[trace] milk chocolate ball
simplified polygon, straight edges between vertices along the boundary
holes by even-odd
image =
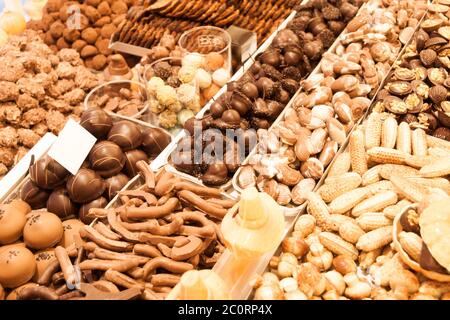
[[[142,137],[143,135],[142,148],[147,154],[150,158],[154,158],[160,154],[171,141],[171,137],[165,132],[161,129],[157,128],[149,128],[143,132]]]
[[[99,108],[95,107],[91,107],[84,112],[83,113],[80,120],[80,125],[87,130],[98,139],[102,139],[106,137],[112,126],[112,118],[103,110]]]
[[[121,189],[129,182],[129,178],[124,174],[122,173],[118,173],[120,174],[111,177],[105,180],[106,185],[106,189],[104,194],[105,196],[108,200],[112,200]]]
[[[140,128],[136,124],[129,121],[121,121],[114,124],[108,134],[108,140],[113,142],[117,144],[123,151],[127,151],[136,148],[140,146],[142,142],[142,137]]]
[[[31,206],[32,209],[40,209],[45,207],[49,196],[49,192],[45,190],[38,187],[35,183],[30,180],[27,180],[20,190],[20,198]]]
[[[45,189],[52,189],[62,184],[63,184],[69,173],[66,169],[57,162],[48,156],[44,156],[34,163],[30,168],[30,177],[33,182],[38,186]]]
[[[74,202],[79,203],[87,203],[99,197],[102,195],[106,187],[104,180],[94,171],[90,169],[83,168],[78,171],[76,175],[70,177],[67,182],[66,186],[70,197]]]
[[[222,115],[221,119],[229,124],[238,125],[240,124],[241,118],[239,112],[233,109],[227,109]]]
[[[226,164],[222,163],[215,163],[217,164],[213,164],[209,165],[207,170],[201,179],[205,184],[209,185],[218,186],[223,184],[227,182],[228,180],[228,170]]]
[[[107,178],[117,174],[122,170],[126,159],[124,154],[121,149],[116,143],[109,141],[102,141],[97,143],[96,143],[90,152],[88,157],[91,168],[96,171],[103,177]]]
[[[126,151],[125,154],[126,159],[124,167],[124,172],[127,176],[131,178],[135,176],[139,173],[139,171],[136,167],[136,163],[141,160],[148,162],[149,160],[145,152],[139,149],[135,149],[135,150]]]
[[[66,188],[58,188],[51,193],[47,201],[47,211],[56,214],[58,217],[63,218],[73,215],[77,215],[78,211],[78,208],[74,202],[70,198]]]
[[[81,206],[79,212],[79,218],[83,223],[88,224],[92,223],[92,222],[95,218],[87,216],[89,212],[89,209],[94,208],[105,208],[108,203],[108,202],[104,197],[100,197],[92,201]]]

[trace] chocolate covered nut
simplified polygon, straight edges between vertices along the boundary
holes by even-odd
[[[120,146],[124,152],[136,148],[140,146],[142,142],[142,135],[139,127],[135,124],[129,121],[119,121],[114,124],[108,134],[108,140],[113,142]]]
[[[83,223],[88,224],[92,223],[92,221],[96,218],[88,216],[89,210],[89,209],[94,208],[104,208],[108,203],[108,202],[104,197],[100,197],[98,198],[82,205],[81,206],[79,210],[79,218]]]
[[[142,133],[142,148],[147,154],[151,158],[155,157],[171,142],[171,137],[165,132],[161,129],[157,128],[149,128]]]
[[[112,200],[118,192],[119,191],[128,183],[129,179],[125,174],[119,173],[120,174],[111,177],[105,180],[106,185],[105,196],[108,200]]]
[[[78,214],[78,208],[75,203],[73,203],[68,194],[67,190],[64,188],[60,188],[53,191],[50,195],[47,202],[47,211],[55,214],[62,219],[70,216]]]
[[[88,157],[91,168],[95,170],[103,177],[110,177],[120,172],[125,164],[125,156],[120,148],[116,143],[109,141],[103,141],[96,143],[90,152]]]
[[[82,126],[97,138],[101,139],[107,136],[108,133],[112,127],[112,120],[110,116],[103,110],[99,108],[91,107],[82,114],[80,121],[80,125]]]
[[[126,159],[124,167],[124,171],[127,175],[129,177],[133,177],[137,175],[138,174],[138,170],[136,166],[136,163],[141,160],[148,162],[148,158],[147,154],[143,151],[139,149],[135,149],[135,150],[126,151],[125,154]]]
[[[87,203],[97,198],[102,195],[106,187],[104,180],[94,171],[90,169],[83,168],[78,171],[76,175],[70,177],[67,182],[66,186],[70,197],[74,202],[79,203]]]
[[[34,163],[30,168],[30,177],[33,182],[38,186],[45,189],[52,189],[64,183],[66,178],[70,174],[67,170],[57,162],[48,156],[46,155]]]
[[[38,209],[45,208],[49,194],[49,192],[45,190],[40,188],[34,183],[29,179],[22,187],[20,191],[20,198],[31,206],[31,208],[35,210]]]

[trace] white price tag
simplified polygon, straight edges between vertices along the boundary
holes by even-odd
[[[75,175],[78,171],[94,145],[97,139],[83,127],[73,120],[69,119],[59,135],[57,139],[50,149],[48,155],[69,171],[71,174]]]

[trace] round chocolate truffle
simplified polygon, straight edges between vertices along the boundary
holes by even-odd
[[[66,187],[69,195],[72,200],[77,203],[87,203],[97,198],[102,195],[106,187],[104,180],[100,177],[98,173],[90,169],[83,168],[78,171],[76,175],[69,177]]]
[[[111,177],[105,180],[106,185],[106,189],[104,193],[104,195],[108,200],[112,200],[121,189],[129,182],[129,178],[124,174],[122,173],[118,173],[120,174]]]
[[[45,189],[53,189],[59,185],[63,184],[69,173],[66,169],[53,159],[46,155],[34,163],[30,168],[30,177],[33,182],[38,186]]]
[[[171,137],[165,132],[161,129],[157,128],[149,128],[143,132],[142,137],[143,135],[142,148],[147,154],[150,158],[154,158],[160,154],[171,141]]]
[[[31,206],[31,208],[35,210],[45,208],[49,194],[46,190],[40,188],[33,182],[31,180],[27,180],[20,190],[20,198]]]
[[[66,189],[64,188],[58,188],[51,193],[47,201],[47,211],[55,214],[61,218],[65,218],[72,215],[76,216],[78,212],[78,208],[74,202],[70,198]]]
[[[96,107],[92,107],[83,112],[80,121],[80,125],[90,132],[94,136],[99,139],[105,138],[110,130],[112,126],[112,118],[103,110]]]
[[[92,217],[88,217],[89,209],[94,208],[105,208],[108,203],[108,202],[104,197],[100,197],[92,201],[82,205],[79,210],[79,218],[83,223],[88,224],[92,223],[92,221],[96,218]]]
[[[125,151],[131,150],[136,148],[142,144],[142,138],[141,131],[136,124],[129,121],[121,121],[114,124],[108,134],[108,140],[115,143]]]
[[[132,150],[125,152],[126,161],[125,162],[124,170],[125,174],[129,177],[133,177],[137,175],[139,171],[136,167],[136,163],[141,160],[148,162],[148,158],[145,152],[139,149],[134,149],[136,150]]]
[[[105,140],[106,141],[101,141],[95,144],[88,156],[90,165],[92,169],[97,171],[101,176],[106,178],[118,174],[122,170],[125,163],[125,156],[121,149],[118,145],[113,142]]]

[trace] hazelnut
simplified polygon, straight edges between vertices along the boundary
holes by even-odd
[[[112,54],[112,50],[110,49],[109,48],[109,39],[103,39],[99,38],[96,42],[95,45],[100,53],[104,55],[108,55]]]
[[[59,50],[66,48],[70,48],[70,45],[63,39],[65,38],[59,38],[57,42],[56,41],[56,46],[57,46]]]
[[[436,85],[431,88],[429,92],[429,95],[432,101],[436,104],[440,104],[441,102],[446,100],[448,92],[446,88],[444,86],[440,85]]]
[[[95,27],[102,27],[107,24],[111,23],[111,18],[108,16],[104,16],[97,20],[94,24]]]
[[[95,55],[99,52],[98,51],[96,47],[91,45],[86,45],[81,51],[80,56],[83,58],[87,58]]]
[[[88,28],[84,30],[83,30],[81,34],[82,39],[84,39],[87,43],[92,44],[93,44],[96,42],[98,35],[95,29],[93,28]]]
[[[49,31],[52,36],[56,39],[61,37],[63,33],[65,27],[63,23],[59,21],[54,21],[50,27]]]
[[[63,32],[63,36],[66,41],[70,43],[72,43],[78,39],[79,39],[80,35],[80,33],[78,30],[74,29],[65,29]]]
[[[89,19],[92,23],[94,23],[102,17],[98,10],[91,6],[86,6],[85,10],[85,14]]]
[[[79,39],[77,40],[76,41],[72,43],[72,48],[76,50],[80,53],[83,48],[87,45],[87,42],[84,40]]]
[[[114,14],[126,14],[128,10],[127,4],[122,1],[113,1],[112,6],[111,4],[111,9]]]
[[[308,244],[302,239],[293,237],[289,237],[285,239],[284,239],[282,243],[282,246],[283,252],[289,252],[293,254],[298,258],[302,257],[303,256],[308,252],[309,248]]]
[[[101,29],[101,33],[100,33],[103,38],[108,39],[109,39],[116,30],[116,26],[113,24],[105,24]]]
[[[107,62],[107,57],[101,54],[98,54],[92,58],[88,58],[86,62],[86,66],[95,70],[103,70]]]
[[[424,66],[428,67],[432,65],[435,61],[437,57],[437,53],[433,50],[429,49],[427,49],[420,52],[420,59],[424,65]]]
[[[110,6],[107,1],[103,1],[98,5],[97,9],[99,13],[103,16],[110,16],[111,14],[111,10]]]

